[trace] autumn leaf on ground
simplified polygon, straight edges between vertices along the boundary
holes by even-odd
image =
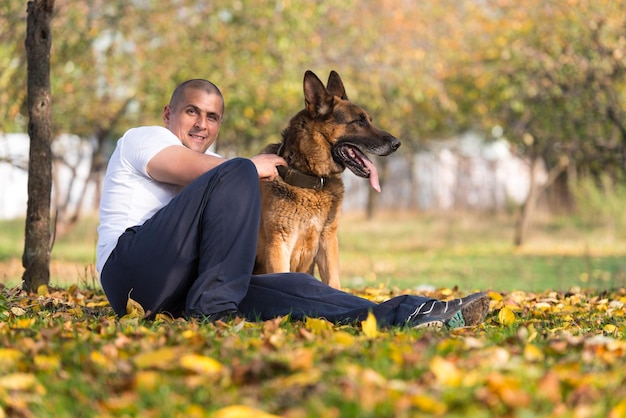
[[[279,418],[279,416],[267,413],[261,410],[256,409],[248,406],[242,405],[232,405],[223,408],[217,411],[210,416],[213,418]]]
[[[376,317],[374,316],[372,312],[369,312],[367,318],[361,324],[363,332],[368,338],[375,338],[381,334],[378,330]]]
[[[499,311],[498,316],[498,322],[503,325],[509,326],[514,324],[515,320],[515,315],[511,309],[505,306]]]
[[[171,347],[164,347],[154,350],[155,351],[142,352],[136,355],[133,359],[133,361],[137,368],[142,369],[152,368],[159,369],[169,369],[173,367],[178,355],[178,349]]]
[[[210,357],[191,353],[183,356],[180,360],[180,365],[184,368],[199,374],[212,376],[220,374],[224,369],[224,366],[218,361]]]
[[[460,371],[454,363],[439,356],[432,358],[430,365],[430,370],[435,376],[438,382],[446,386],[456,387],[460,384],[462,376]]]
[[[332,324],[328,321],[324,319],[320,318],[313,318],[307,317],[305,321],[305,327],[312,332],[318,335],[322,334],[326,334],[327,332],[332,331]]]
[[[137,301],[133,300],[130,296],[132,289],[129,293],[127,302],[126,307],[126,314],[120,319],[141,319],[146,316],[144,308]]]

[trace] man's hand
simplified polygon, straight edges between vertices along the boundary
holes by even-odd
[[[278,176],[278,172],[276,167],[281,165],[286,166],[287,164],[285,160],[281,157],[275,154],[260,154],[256,156],[251,158],[257,169],[259,175],[259,179],[263,181],[272,181]]]

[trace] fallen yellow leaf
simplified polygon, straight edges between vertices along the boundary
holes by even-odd
[[[493,291],[489,291],[488,294],[491,300],[500,301],[504,300],[503,299],[503,297],[501,293]]]
[[[158,384],[160,384],[162,381],[161,373],[159,372],[148,370],[136,372],[133,383],[135,388],[139,390],[154,391]]]
[[[515,320],[515,315],[511,309],[505,306],[499,311],[498,316],[498,322],[502,324],[503,325],[509,326],[514,324]]]
[[[13,328],[20,329],[27,329],[31,327],[31,326],[35,324],[36,320],[35,318],[20,318],[15,321]]]
[[[140,353],[133,358],[133,361],[137,368],[142,369],[152,368],[163,369],[167,369],[173,366],[178,354],[177,350],[171,347],[164,347],[156,350],[142,353]]]
[[[425,395],[415,395],[411,397],[411,403],[416,407],[420,409],[423,413],[438,415],[442,415],[446,412],[447,408],[446,404],[432,397]]]
[[[333,339],[337,344],[348,347],[353,345],[355,341],[355,337],[351,334],[347,332],[343,331],[338,331],[333,334]]]
[[[462,377],[461,373],[454,363],[439,356],[435,356],[430,362],[430,370],[435,376],[438,382],[446,386],[457,387],[461,383]]]
[[[210,416],[213,418],[279,418],[279,416],[277,415],[270,414],[258,409],[243,405],[232,405],[220,409],[215,412]]]
[[[140,319],[145,317],[145,311],[143,307],[138,302],[134,300],[129,296],[133,289],[129,293],[128,298],[126,306],[126,314],[121,319],[129,319],[136,318]]]
[[[54,371],[59,369],[61,365],[61,361],[59,356],[54,355],[50,356],[44,355],[35,355],[34,360],[33,358],[34,363],[38,370]]]
[[[327,332],[332,331],[332,324],[328,321],[324,319],[320,318],[311,318],[307,317],[305,323],[305,327],[309,330],[315,334],[323,334]]]
[[[530,362],[541,361],[544,359],[544,354],[536,345],[532,344],[527,344],[524,349],[524,353],[523,354],[525,359]]]
[[[185,354],[180,360],[180,365],[184,368],[191,371],[195,372],[199,374],[208,375],[215,375],[221,373],[224,367],[220,362],[210,357],[205,356],[196,354]]]
[[[43,285],[38,286],[37,291],[37,295],[40,296],[46,296],[49,294],[49,290],[47,285],[45,284],[41,284]]]
[[[0,387],[8,390],[25,391],[31,390],[37,386],[38,382],[34,374],[28,373],[23,373],[17,372],[0,377]]]
[[[368,338],[375,338],[380,334],[377,327],[377,321],[375,317],[372,312],[369,312],[367,318],[361,324],[363,332]]]
[[[10,348],[0,348],[0,371],[7,369],[16,368],[19,361],[24,357],[23,353],[18,350]]]
[[[174,319],[171,315],[163,313],[157,313],[155,316],[155,321],[172,322],[174,321]]]

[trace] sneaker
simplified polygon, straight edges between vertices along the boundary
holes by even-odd
[[[433,328],[440,329],[444,327],[450,329],[454,329],[474,326],[482,323],[485,319],[489,310],[489,305],[490,297],[485,293],[481,293],[472,294],[463,298],[446,301],[442,301],[434,300],[426,302],[421,305],[411,314],[407,320],[407,324],[414,328]]]

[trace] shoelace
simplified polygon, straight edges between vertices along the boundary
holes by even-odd
[[[443,302],[437,301],[433,301],[432,304],[429,309],[422,312],[422,308],[429,302],[425,302],[418,307],[414,312],[410,314],[407,320],[407,321],[411,321],[414,317],[421,314],[422,315],[428,315],[433,311],[436,304],[439,303],[445,303],[445,307],[442,313],[443,315],[447,312],[449,305],[448,301]],[[461,301],[460,305],[461,303],[462,305],[462,299]]]

